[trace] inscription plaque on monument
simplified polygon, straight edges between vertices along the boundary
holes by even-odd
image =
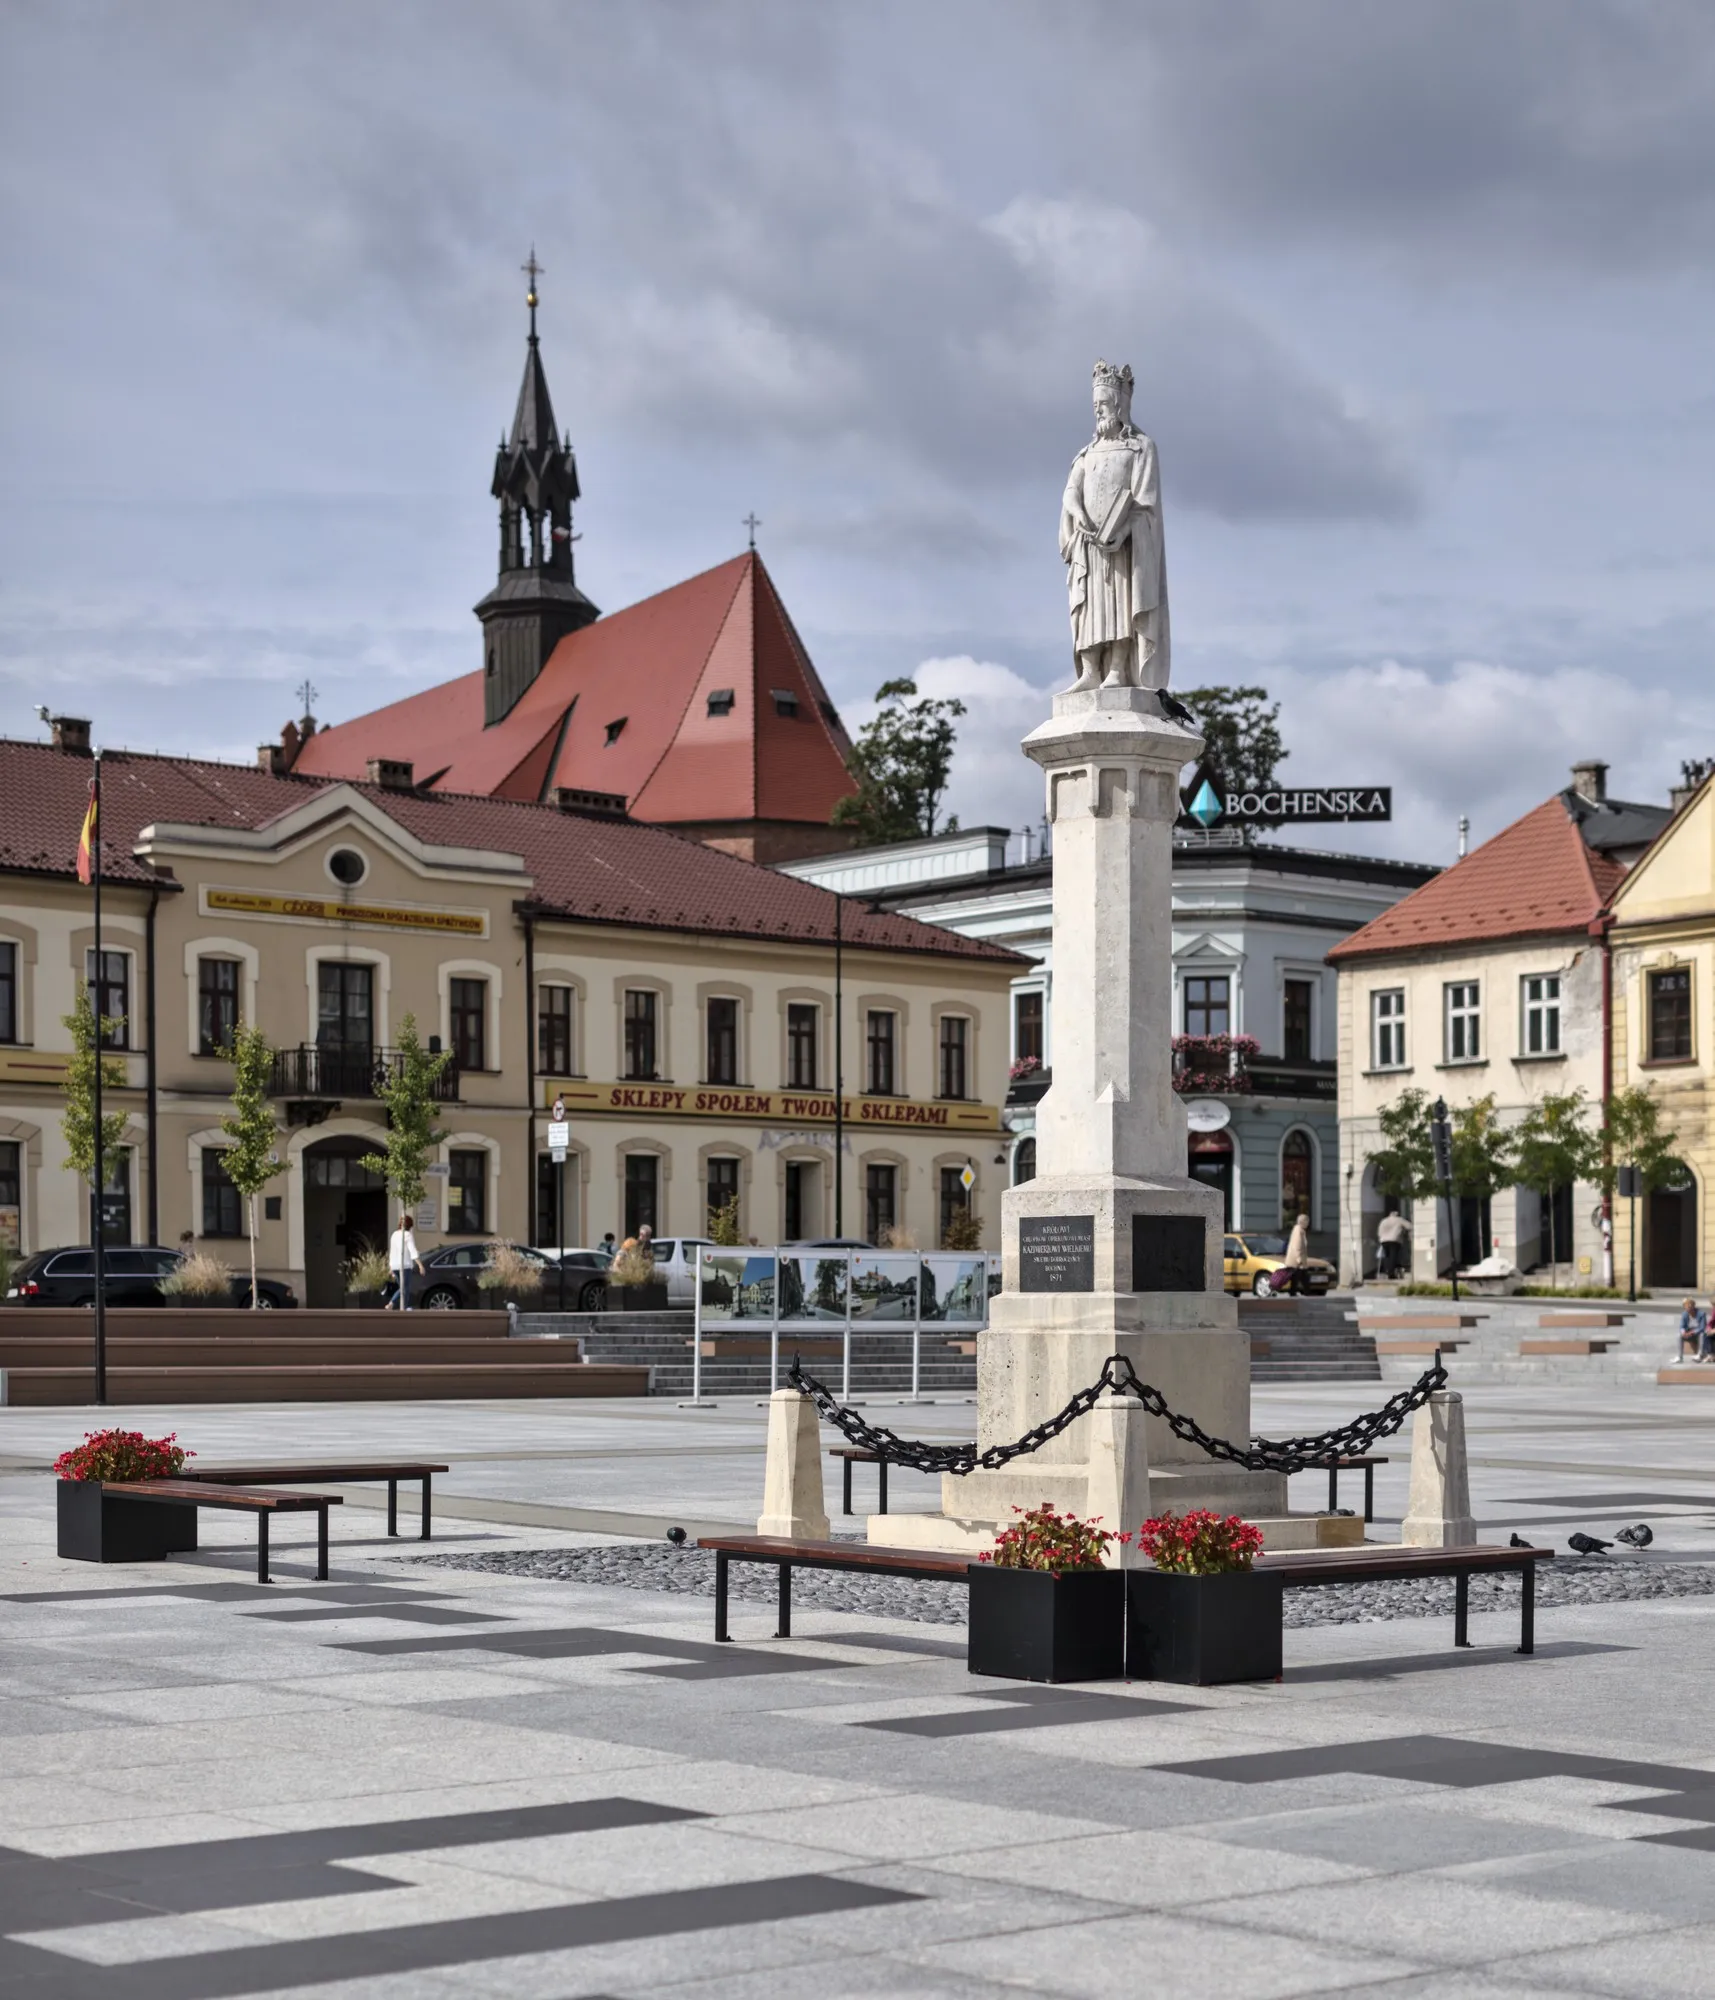
[[[1094,1290],[1094,1216],[1023,1217],[1019,1225],[1019,1289],[1023,1292],[1089,1292]]]
[[[1202,1217],[1135,1215],[1132,1224],[1132,1291],[1137,1292],[1200,1292],[1206,1289],[1205,1222]]]

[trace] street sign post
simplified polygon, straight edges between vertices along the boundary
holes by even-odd
[[[1636,1302],[1636,1198],[1642,1190],[1642,1172],[1635,1164],[1624,1164],[1617,1168],[1617,1193],[1629,1201],[1628,1260],[1628,1300]]]
[[[1452,1185],[1451,1126],[1445,1099],[1438,1098],[1431,1110],[1431,1135],[1436,1181],[1447,1206],[1450,1231],[1453,1239],[1453,1256],[1450,1274],[1452,1297],[1458,1300],[1459,1222]]]
[[[550,1157],[554,1165],[556,1206],[555,1223],[555,1239],[559,1311],[565,1311],[564,1220],[564,1176],[569,1147],[570,1128],[563,1095],[555,1097],[547,1130]]]

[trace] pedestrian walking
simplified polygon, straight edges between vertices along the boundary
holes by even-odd
[[[1301,1213],[1297,1218],[1290,1235],[1283,1263],[1284,1279],[1277,1273],[1273,1289],[1299,1296],[1304,1288],[1308,1258],[1307,1242],[1309,1222],[1307,1214]]]
[[[413,1268],[420,1274],[423,1268],[414,1237],[414,1217],[409,1213],[405,1213],[390,1240],[389,1265],[392,1278],[392,1295],[385,1303],[391,1309],[409,1310],[409,1278]]]
[[[1391,1280],[1401,1276],[1407,1260],[1405,1245],[1410,1241],[1410,1227],[1402,1213],[1394,1211],[1383,1216],[1377,1228],[1377,1239],[1379,1258],[1379,1276]]]

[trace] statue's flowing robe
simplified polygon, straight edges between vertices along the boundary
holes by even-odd
[[[1166,581],[1156,447],[1149,437],[1135,432],[1124,438],[1092,441],[1075,458],[1063,496],[1059,546],[1068,567],[1068,589],[1074,648],[1078,654],[1124,641],[1140,640],[1134,671],[1141,686],[1166,687],[1169,667]]]

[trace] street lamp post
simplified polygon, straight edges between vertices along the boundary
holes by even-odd
[[[1452,1296],[1455,1301],[1459,1299],[1458,1276],[1459,1246],[1458,1218],[1454,1205],[1455,1198],[1452,1189],[1451,1132],[1449,1117],[1445,1100],[1438,1098],[1431,1110],[1431,1135],[1436,1177],[1441,1195],[1446,1200],[1450,1229],[1453,1239],[1453,1255],[1450,1275]]]

